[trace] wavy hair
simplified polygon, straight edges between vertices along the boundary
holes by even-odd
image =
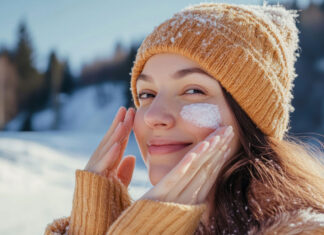
[[[229,93],[222,87],[223,94],[236,119],[238,130],[238,134],[241,144],[241,149],[225,163],[220,172],[219,177],[215,180],[214,210],[216,215],[216,219],[213,225],[217,234],[247,234],[249,228],[254,227],[259,228],[262,222],[279,214],[299,209],[304,209],[311,208],[315,211],[324,213],[324,165],[319,158],[324,156],[322,149],[323,145],[319,140],[321,149],[286,134],[282,140],[270,137],[266,135],[261,131],[241,108]],[[213,234],[201,222],[195,234]]]

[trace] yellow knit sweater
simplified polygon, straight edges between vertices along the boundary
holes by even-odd
[[[206,208],[206,204],[194,205],[185,205],[176,203],[147,200],[139,200],[132,203],[126,187],[116,178],[112,177],[106,177],[90,172],[83,170],[76,170],[76,182],[71,215],[68,217],[63,217],[55,220],[46,226],[45,235],[98,235],[117,235],[121,234],[130,235],[134,234],[138,235],[147,234],[151,235],[162,234],[193,234],[197,228],[201,217]],[[260,221],[260,226],[250,226],[248,235],[271,235],[275,234],[280,235],[324,235],[324,214],[315,211],[310,208],[304,210],[296,206],[296,210],[284,212],[279,214],[275,213],[267,219]],[[261,186],[254,183],[251,185],[255,190],[264,193]]]
[[[143,234],[193,234],[199,223],[201,216],[206,208],[206,204],[194,205],[186,205],[168,202],[164,202],[149,200],[139,200],[132,203],[126,187],[116,178],[112,177],[108,178],[94,173],[83,170],[76,170],[76,181],[71,214],[69,217],[63,217],[55,220],[46,227],[45,235],[63,234],[74,235],[92,235]]]

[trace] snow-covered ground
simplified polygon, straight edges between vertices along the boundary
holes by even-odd
[[[11,121],[7,127],[8,132],[0,132],[0,234],[28,235],[43,234],[47,224],[60,217],[70,215],[75,183],[75,170],[84,168],[106,132],[109,128],[118,109],[124,102],[122,86],[110,83],[86,87],[75,92],[70,96],[61,96],[62,108],[57,131],[48,131],[54,122],[54,114],[51,109],[43,110],[32,117],[32,125],[36,132],[15,132],[22,125],[23,113]],[[134,154],[137,159],[133,179],[129,187],[129,192],[133,199],[137,199],[151,187],[147,175],[145,166],[142,161],[132,132],[125,154]]]
[[[26,235],[39,234],[43,234],[45,229],[46,225],[56,218],[69,215],[72,207],[72,202],[75,183],[75,170],[84,168],[92,153],[96,148],[103,136],[102,134],[90,133],[65,132],[60,131],[58,132],[40,132],[22,133],[4,132],[0,133],[0,234],[22,234]],[[129,193],[135,200],[148,190],[151,185],[148,180],[145,167],[140,158],[133,135],[124,154],[131,153],[137,157],[136,166],[132,182],[129,187]]]

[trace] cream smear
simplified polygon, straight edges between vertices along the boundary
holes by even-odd
[[[195,104],[184,105],[180,113],[181,117],[185,120],[199,127],[213,128],[215,129],[219,127],[221,122],[221,117],[218,106],[213,104],[205,103],[193,103]]]

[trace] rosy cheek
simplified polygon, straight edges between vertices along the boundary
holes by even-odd
[[[198,127],[203,128],[209,128],[216,129],[221,126],[222,120],[218,105],[206,103],[194,103],[187,105],[183,106],[180,115],[183,120]]]

